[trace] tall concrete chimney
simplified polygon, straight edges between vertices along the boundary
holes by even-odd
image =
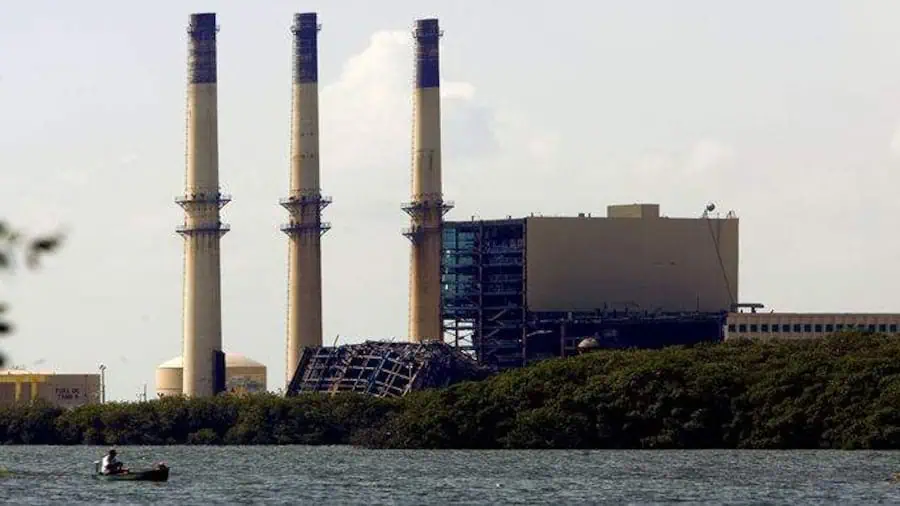
[[[290,194],[279,202],[290,214],[288,223],[281,226],[281,230],[289,236],[289,245],[287,339],[285,385],[289,383],[297,367],[303,348],[322,346],[321,236],[330,228],[330,224],[321,221],[321,212],[332,200],[320,194],[319,171],[319,136],[317,71],[317,34],[320,28],[316,13],[294,14],[293,35],[293,67]]]
[[[220,220],[220,209],[231,200],[220,191],[218,169],[216,17],[213,12],[190,15],[188,54],[186,173],[184,194],[174,199],[184,210],[184,223],[176,229],[184,239],[183,338],[183,394],[193,397],[213,396],[221,386],[218,359],[222,352],[220,276],[220,238],[230,228]]]
[[[413,156],[411,202],[404,204],[403,209],[410,217],[410,228],[403,232],[411,241],[409,313],[409,339],[413,342],[419,342],[442,339],[440,284],[441,276],[442,220],[444,214],[452,208],[452,203],[443,201],[441,175],[441,131],[439,75],[439,39],[442,34],[439,28],[437,19],[419,19],[413,33],[415,40],[415,74]]]

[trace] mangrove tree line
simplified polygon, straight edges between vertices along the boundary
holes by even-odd
[[[332,396],[311,394],[286,399],[271,394],[244,396],[227,395],[208,399],[169,398],[145,402],[92,405],[67,411],[39,403],[0,408],[0,442],[11,444],[345,444],[381,448],[900,448],[900,340],[887,335],[839,334],[822,340],[784,341],[740,341],[656,350],[600,351],[583,356],[552,360],[446,389],[413,393],[402,399],[390,400],[347,394]]]

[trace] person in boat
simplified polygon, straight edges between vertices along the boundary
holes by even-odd
[[[101,472],[106,475],[115,474],[119,474],[127,472],[127,469],[123,469],[123,464],[116,458],[117,454],[116,449],[112,449],[102,458],[101,468]]]

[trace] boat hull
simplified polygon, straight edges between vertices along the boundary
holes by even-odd
[[[166,467],[154,469],[137,471],[130,471],[126,473],[106,475],[102,474],[94,474],[95,479],[110,481],[141,481],[164,482],[168,480],[170,470]]]

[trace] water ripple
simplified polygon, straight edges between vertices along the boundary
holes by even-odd
[[[270,446],[266,447],[121,447],[120,454],[131,468],[149,467],[156,461],[166,461],[172,469],[168,483],[108,482],[91,479],[92,462],[100,458],[106,449],[97,447],[28,447],[0,446],[0,501],[9,504],[221,504],[326,504],[397,505],[450,504],[473,505],[530,504],[788,504],[792,505],[900,503],[900,485],[889,481],[892,473],[900,470],[900,454],[889,452],[794,451],[777,452],[757,451],[373,451],[341,447]]]

